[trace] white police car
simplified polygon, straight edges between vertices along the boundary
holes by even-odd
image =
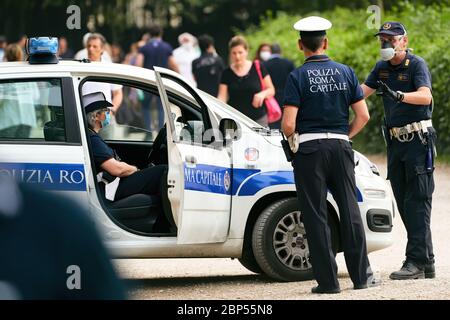
[[[307,239],[297,203],[292,166],[286,161],[280,142],[281,133],[266,130],[233,108],[192,87],[176,73],[160,68],[153,71],[135,67],[105,63],[71,62],[54,63],[51,59],[46,59],[45,47],[32,62],[0,63],[0,174],[14,177],[20,181],[75,198],[85,205],[102,230],[106,243],[117,258],[173,258],[188,257],[237,258],[249,270],[283,281],[304,280],[312,277]],[[81,96],[93,85],[113,96],[121,90],[123,115],[139,114],[140,106],[152,95],[161,96],[167,129],[156,127],[146,130],[139,128],[139,117],[122,119],[117,115],[117,122],[129,125],[114,125],[103,133],[105,139],[119,154],[124,161],[145,169],[150,162],[169,164],[168,178],[164,180],[162,199],[139,194],[113,203],[106,200],[103,188],[97,183]],[[356,172],[358,200],[366,231],[368,250],[373,251],[388,247],[392,242],[393,199],[389,187],[379,175],[375,166],[363,155],[356,153]],[[335,252],[340,252],[339,211],[330,193],[328,197],[329,221]],[[149,114],[156,119],[158,109],[155,105]]]

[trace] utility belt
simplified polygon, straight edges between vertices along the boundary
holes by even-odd
[[[349,141],[349,139],[348,135],[331,133],[315,133],[303,134],[295,133],[288,137],[288,139],[289,145],[291,149],[291,150],[294,154],[297,153],[300,146],[302,144],[309,141],[327,139],[335,139]]]
[[[398,127],[390,128],[389,131],[390,139],[394,138],[403,143],[407,142],[411,142],[414,138],[416,133],[424,145],[427,144],[428,129],[433,127],[432,120],[425,120],[423,121],[410,123],[402,127]]]

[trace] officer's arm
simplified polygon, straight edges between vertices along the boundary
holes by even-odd
[[[220,84],[219,88],[218,99],[223,102],[227,103],[228,99],[228,86],[224,84]]]
[[[361,87],[363,91],[364,97],[365,99],[372,95],[372,94],[376,92],[376,89],[371,88],[365,84],[362,84]]]
[[[128,164],[124,162],[120,162],[113,158],[111,158],[103,163],[101,166],[102,169],[111,175],[115,177],[124,178],[129,176],[137,172],[138,168],[134,166],[128,165]]]
[[[351,139],[359,133],[364,127],[370,119],[370,117],[367,105],[364,99],[362,99],[351,106],[355,114],[355,117],[351,124],[350,123],[349,138]]]
[[[295,133],[296,125],[296,120],[298,111],[298,107],[294,106],[290,106],[288,105],[284,107],[284,109],[282,123],[282,129],[284,134],[288,137]]]
[[[424,87],[420,87],[417,91],[413,92],[404,93],[404,97],[402,102],[409,104],[416,105],[425,105],[427,106],[431,104],[432,100],[432,94],[430,88],[423,86]]]

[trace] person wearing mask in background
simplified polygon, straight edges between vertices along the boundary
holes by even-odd
[[[64,59],[73,59],[74,57],[74,52],[69,48],[67,40],[65,37],[60,37],[59,40],[58,54],[59,58]]]
[[[173,49],[170,44],[162,40],[163,34],[162,28],[158,25],[154,25],[149,28],[150,39],[147,44],[140,48],[137,60],[137,66],[152,70],[156,67],[170,68],[172,70],[179,73],[179,68],[173,56]],[[146,92],[143,104],[143,112],[145,127],[148,131],[158,132],[164,126],[164,112],[161,100],[159,97]],[[152,115],[151,108],[154,97],[156,100],[158,116],[157,121],[152,120]]]
[[[385,22],[376,35],[380,41],[382,60],[378,61],[362,87],[366,98],[379,89],[378,95],[382,96],[385,112],[385,127],[384,134],[387,146],[388,162],[388,175],[402,220],[406,228],[408,238],[406,250],[406,258],[400,270],[392,273],[389,277],[394,280],[403,280],[427,278],[435,278],[434,257],[430,225],[432,204],[432,195],[434,191],[434,154],[437,137],[431,121],[433,105],[431,76],[426,63],[421,57],[411,54],[408,48],[408,39],[406,29],[400,22]]]
[[[195,85],[195,82],[192,71],[192,62],[200,56],[200,53],[197,47],[197,40],[194,36],[189,33],[184,33],[179,36],[178,40],[181,46],[177,48],[173,51],[173,54],[175,61],[179,67],[180,73],[185,78],[193,85]]]
[[[88,59],[88,53],[87,46],[89,37],[94,33],[88,33],[84,35],[83,40],[83,49],[79,51],[76,53],[74,58],[75,60],[79,60]],[[111,56],[109,54],[106,50],[103,50],[101,57],[101,61],[104,62],[112,62]]]
[[[289,75],[295,68],[294,64],[289,60],[281,56],[281,47],[277,44],[272,44],[271,49],[272,55],[268,60],[264,62],[264,66],[265,66],[272,79],[275,89],[275,98],[280,106],[284,105],[283,104],[284,98],[284,93],[287,79]],[[281,129],[281,120],[269,125],[273,129]]]
[[[32,82],[12,82],[10,83],[6,82],[0,88],[0,138],[5,139],[26,139],[30,138],[32,128],[36,127],[36,109],[35,107],[38,103],[40,95],[36,83]],[[4,60],[7,62],[14,62],[23,61],[23,52],[21,47],[17,44],[11,44],[6,47]]]
[[[208,35],[203,35],[198,38],[201,54],[200,58],[193,61],[192,65],[193,75],[199,89],[204,91],[215,97],[217,97],[222,74],[225,68],[224,62],[220,56],[218,56],[214,47],[214,39]]]
[[[236,36],[231,39],[229,45],[231,65],[223,72],[218,97],[222,101],[232,106],[259,124],[264,127],[268,127],[268,118],[266,108],[264,104],[265,99],[275,96],[275,90],[270,76],[264,66],[261,64],[261,71],[263,80],[267,89],[263,90],[256,66],[252,61],[248,60],[249,47],[247,41],[242,36]]]
[[[122,300],[126,298],[123,283],[118,279],[108,254],[96,229],[87,212],[71,199],[35,189],[31,185],[17,184],[8,178],[0,176],[0,300]]]
[[[348,272],[356,290],[379,285],[379,281],[374,280],[367,253],[364,225],[358,205],[356,187],[354,153],[349,140],[362,130],[370,118],[361,87],[354,71],[348,66],[333,61],[324,53],[328,48],[327,30],[331,28],[331,22],[323,18],[314,16],[301,19],[293,27],[300,31],[299,48],[304,54],[306,59],[304,65],[292,72],[289,76],[286,86],[283,121],[282,125],[284,134],[289,137],[292,152],[295,154],[293,163],[296,186],[303,221],[308,241],[313,272],[318,285],[311,290],[314,294],[335,294],[340,292],[335,256],[332,248],[330,230],[328,223],[329,215],[326,204],[327,193],[331,192],[339,208],[341,240]],[[349,124],[349,106],[355,111],[355,119]]]
[[[263,63],[267,61],[271,56],[272,54],[271,49],[271,45],[267,43],[262,43],[264,44],[260,44],[256,53],[254,60],[259,60]]]
[[[2,36],[0,36],[0,62],[4,61],[4,53],[7,46],[7,41],[6,37]]]

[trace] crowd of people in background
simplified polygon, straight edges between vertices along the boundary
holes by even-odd
[[[83,38],[83,48],[76,53],[70,46],[66,37],[60,37],[58,55],[61,60],[79,60],[88,59],[93,61],[124,64],[146,68],[152,70],[155,66],[168,68],[180,74],[192,85],[229,104],[263,126],[275,129],[280,129],[280,122],[269,123],[264,102],[267,98],[274,97],[281,107],[287,77],[294,68],[294,64],[281,56],[281,47],[277,44],[261,43],[253,60],[249,59],[249,45],[243,37],[237,36],[232,39],[229,44],[229,67],[216,51],[214,39],[210,36],[205,34],[197,38],[189,33],[183,33],[178,37],[179,47],[174,49],[169,43],[163,40],[163,30],[159,25],[154,25],[143,35],[141,39],[131,44],[130,48],[125,52],[119,43],[110,43],[99,33],[88,33]],[[141,112],[144,129],[151,131],[161,127],[164,122],[164,115],[160,98],[149,93],[144,93],[142,100]],[[27,36],[23,35],[17,43],[8,44],[7,40],[4,36],[0,36],[0,61],[22,61],[28,59],[25,51]],[[115,97],[117,101],[110,101],[114,104],[120,103],[116,89],[112,93],[111,100]],[[259,71],[263,76],[258,76]]]

